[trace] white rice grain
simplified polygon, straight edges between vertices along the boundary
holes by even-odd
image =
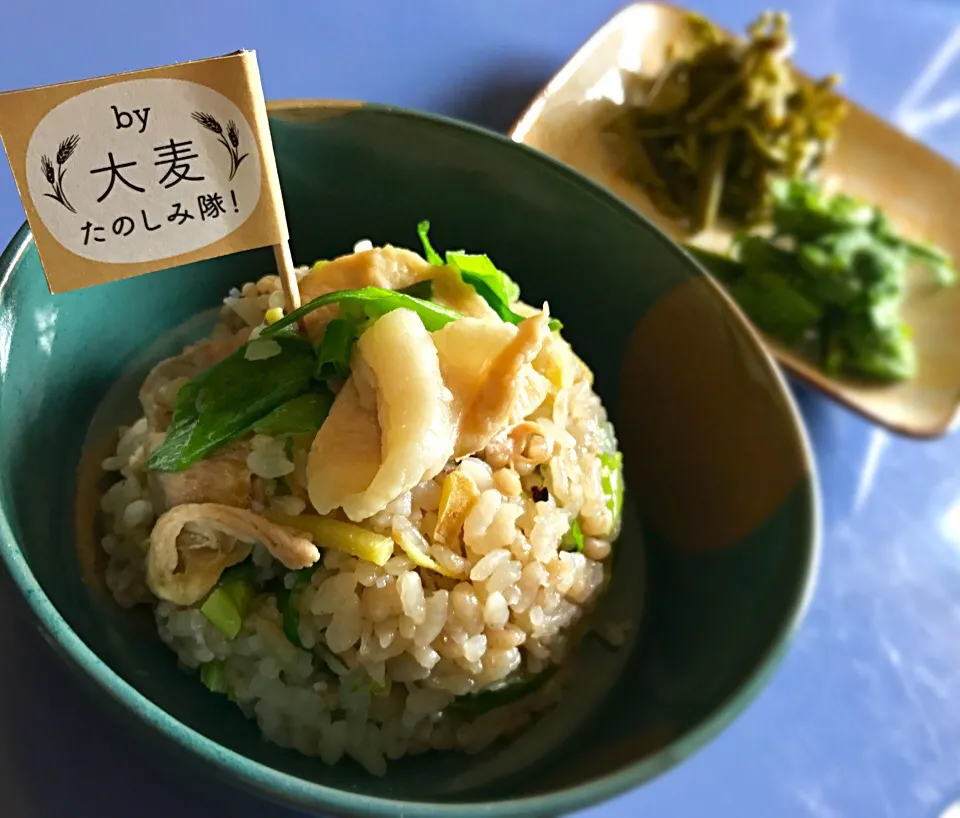
[[[294,464],[288,459],[283,451],[274,451],[270,450],[262,451],[253,450],[247,457],[245,461],[252,474],[268,479],[273,479],[285,476],[293,472]]]
[[[509,608],[502,594],[498,589],[490,593],[484,605],[484,619],[486,626],[498,630],[503,628],[507,623],[509,619]]]
[[[475,564],[470,574],[470,579],[475,582],[480,582],[487,579],[502,565],[509,561],[511,556],[509,551],[505,549],[498,549],[488,553]]]
[[[486,584],[487,591],[491,593],[500,593],[513,586],[519,581],[522,571],[521,563],[515,560],[508,559],[501,562],[489,578]]]
[[[127,505],[122,514],[122,523],[125,528],[132,530],[138,527],[153,521],[154,515],[154,511],[152,503],[148,500],[144,499],[137,499]]]
[[[414,643],[418,646],[426,646],[432,643],[439,635],[446,624],[447,617],[449,593],[443,589],[432,594],[424,603],[424,619],[418,626],[414,636]]]
[[[244,358],[249,361],[262,361],[279,355],[282,351],[280,344],[276,341],[270,338],[257,338],[247,344],[244,354]]]
[[[463,655],[466,661],[471,662],[478,662],[483,656],[487,647],[487,638],[483,633],[472,637],[465,642],[463,646]]]
[[[476,634],[483,630],[483,617],[479,600],[473,587],[467,583],[460,583],[453,590],[451,596],[452,607],[455,614],[467,632]]]
[[[397,586],[403,612],[414,624],[422,624],[426,617],[426,611],[422,584],[419,574],[414,571],[410,571],[398,577]]]
[[[475,457],[468,457],[461,461],[459,467],[465,475],[471,478],[481,492],[491,489],[493,486],[493,472],[490,466],[483,461]]]
[[[270,501],[270,506],[280,513],[290,516],[298,516],[303,513],[306,508],[306,503],[303,499],[291,495],[273,496]]]

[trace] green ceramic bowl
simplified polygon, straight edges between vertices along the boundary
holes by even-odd
[[[237,784],[303,810],[384,816],[552,816],[584,807],[646,782],[687,757],[721,731],[765,685],[801,619],[815,575],[818,526],[816,480],[802,426],[783,381],[738,312],[686,254],[633,211],[568,168],[499,136],[443,119],[377,106],[306,102],[273,105],[273,136],[296,260],[304,262],[348,251],[359,237],[416,247],[416,221],[431,218],[435,242],[488,253],[519,282],[529,303],[548,299],[568,338],[596,373],[596,385],[616,423],[627,463],[628,509],[613,579],[601,613],[632,621],[627,646],[616,652],[592,637],[584,642],[566,704],[517,742],[470,757],[453,753],[396,762],[384,779],[374,779],[349,761],[332,768],[261,741],[254,724],[179,669],[144,615],[120,611],[83,580],[73,513],[77,470],[91,425],[114,423],[128,410],[136,380],[157,357],[176,351],[198,324],[187,319],[218,304],[228,288],[272,268],[269,250],[247,253],[58,296],[49,295],[28,229],[15,236],[0,262],[0,555],[43,631],[73,667],[133,716],[131,724]]]

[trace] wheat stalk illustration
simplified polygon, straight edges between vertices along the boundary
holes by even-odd
[[[66,171],[65,165],[75,151],[80,141],[79,135],[74,134],[61,141],[55,157],[56,169],[50,158],[45,153],[41,157],[41,167],[44,177],[53,189],[53,193],[42,194],[57,201],[67,209],[73,213],[77,212],[67,198],[63,188],[63,181]]]
[[[247,157],[248,153],[239,154],[240,139],[237,126],[233,120],[228,120],[226,133],[218,120],[208,113],[195,111],[192,115],[193,119],[206,129],[217,135],[219,141],[226,149],[230,158],[230,166],[229,181],[233,180],[242,161]]]

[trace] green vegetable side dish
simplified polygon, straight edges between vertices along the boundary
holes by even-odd
[[[628,171],[647,190],[655,205],[666,215],[685,220],[693,233],[708,229],[721,217],[743,226],[765,219],[770,209],[769,184],[780,178],[806,177],[814,173],[831,149],[839,124],[846,114],[844,101],[833,92],[838,80],[834,75],[815,82],[801,77],[788,61],[793,47],[786,13],[764,12],[747,30],[747,40],[732,39],[702,17],[692,14],[687,16],[691,47],[673,46],[667,56],[667,66],[654,78],[625,76],[625,103],[615,108],[609,129],[618,139],[628,163]]]
[[[800,180],[784,180],[772,185],[772,235],[745,234],[735,238],[731,258],[693,247],[687,247],[727,288],[752,321],[765,332],[817,360],[825,373],[878,382],[898,382],[916,375],[916,356],[910,329],[900,319],[907,269],[913,264],[928,268],[939,285],[951,286],[957,275],[950,259],[936,247],[903,239],[878,207],[843,194],[830,195],[814,184]]]
[[[889,249],[905,253],[908,260],[928,267],[939,284],[952,285],[957,277],[954,263],[944,251],[928,242],[915,242],[902,237],[883,211],[874,205],[841,193],[831,195],[816,185],[793,180],[782,180],[771,187],[774,205],[772,216],[775,232],[793,236],[797,241],[816,242],[824,237],[841,234],[850,235],[855,233],[855,228],[861,227],[876,247],[878,242]]]

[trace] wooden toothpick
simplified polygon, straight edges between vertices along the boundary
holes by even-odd
[[[286,310],[288,314],[301,306],[301,302],[298,282],[294,267],[288,240],[278,244],[273,246],[275,260],[282,284],[286,299]],[[305,323],[302,318],[298,322],[298,326],[302,333],[306,333]]]

